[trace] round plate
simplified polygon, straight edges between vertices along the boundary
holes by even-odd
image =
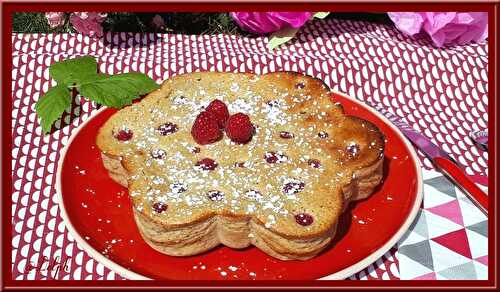
[[[60,158],[57,175],[57,190],[61,214],[72,236],[93,258],[117,273],[129,279],[195,279],[212,280],[235,279],[344,279],[361,270],[375,261],[397,243],[415,218],[422,200],[422,179],[418,159],[412,147],[398,130],[385,118],[360,102],[342,94],[334,93],[332,98],[343,105],[347,114],[358,116],[375,123],[386,137],[384,180],[372,196],[363,201],[353,203],[341,218],[334,244],[315,258],[305,261],[281,261],[271,257],[254,247],[236,250],[221,246],[203,254],[189,257],[173,257],[156,252],[142,240],[133,218],[131,205],[126,188],[122,187],[110,179],[102,164],[99,151],[95,144],[96,134],[98,130],[116,110],[105,108],[98,111],[82,125],[71,137]]]

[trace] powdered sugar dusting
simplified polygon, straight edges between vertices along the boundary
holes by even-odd
[[[131,165],[130,194],[134,200],[136,210],[148,213],[154,203],[168,204],[166,211],[152,214],[170,222],[181,222],[190,216],[195,216],[207,209],[257,216],[266,228],[271,228],[283,222],[295,222],[294,214],[307,204],[317,204],[310,197],[318,196],[317,191],[318,187],[334,189],[337,183],[346,179],[341,168],[335,168],[343,158],[342,153],[334,156],[325,144],[332,136],[322,139],[318,139],[318,132],[336,128],[324,107],[320,109],[318,103],[311,103],[306,110],[296,109],[302,101],[313,98],[307,92],[307,82],[299,88],[284,88],[270,83],[265,89],[258,89],[258,77],[218,84],[210,83],[206,89],[194,83],[176,87],[167,97],[155,101],[150,110],[151,119],[143,119],[144,109],[131,107],[131,116],[137,117],[128,119],[128,124],[115,127],[130,127],[134,132],[134,138],[128,143],[122,143],[124,159]],[[220,99],[226,103],[231,114],[241,112],[249,115],[256,132],[248,144],[238,144],[230,141],[226,136],[218,142],[207,145],[197,145],[190,133],[192,124],[197,115],[214,99]],[[172,123],[178,126],[177,130],[167,135],[159,135],[157,128],[166,123]],[[217,162],[217,167],[208,170],[195,164],[206,157]],[[308,124],[303,121],[309,116],[316,116],[317,122]],[[317,164],[321,160],[321,167],[311,167],[311,160]]]

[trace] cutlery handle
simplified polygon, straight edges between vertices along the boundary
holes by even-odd
[[[488,213],[488,196],[473,182],[466,175],[463,170],[454,163],[448,159],[440,157],[435,157],[433,160],[436,167],[438,168],[450,179],[465,192],[470,199],[487,215]]]

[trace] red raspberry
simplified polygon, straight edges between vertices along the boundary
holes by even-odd
[[[218,141],[222,136],[222,132],[219,128],[217,121],[213,114],[206,111],[202,111],[197,117],[193,125],[191,130],[191,134],[196,142],[201,145],[209,144]]]
[[[133,138],[133,133],[131,130],[127,129],[123,129],[114,135],[114,136],[116,139],[123,142],[123,141],[127,141]]]
[[[251,139],[254,132],[254,128],[250,121],[250,119],[248,115],[241,113],[236,114],[232,115],[228,118],[225,129],[227,135],[233,142],[244,143],[248,142]]]
[[[225,103],[220,100],[216,99],[210,103],[206,109],[206,110],[214,115],[220,128],[223,129],[227,120],[229,117],[229,112],[227,107]]]
[[[204,170],[209,170],[209,171],[213,170],[218,166],[217,162],[212,159],[208,158],[204,158],[202,159],[196,163],[196,166],[202,167],[200,168]]]

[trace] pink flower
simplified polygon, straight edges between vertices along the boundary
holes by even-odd
[[[389,12],[389,16],[399,30],[408,35],[412,36],[424,30],[429,35],[436,46],[440,47],[446,44],[458,44],[460,45],[472,42],[483,42],[488,36],[488,17],[486,12],[463,13],[461,12]]]
[[[65,16],[64,12],[48,12],[44,14],[47,19],[48,23],[51,28],[54,28],[60,26],[64,24],[64,16]]]
[[[101,24],[106,18],[107,14],[103,13],[89,12],[73,12],[70,17],[70,21],[73,26],[77,32],[94,37],[101,37],[103,34],[103,29]]]
[[[158,14],[154,16],[151,21],[151,25],[156,29],[162,30],[165,29],[165,24],[164,19]]]
[[[242,29],[254,33],[262,34],[277,31],[285,27],[290,26],[294,28],[299,28],[312,17],[312,12],[231,12],[230,15]]]

